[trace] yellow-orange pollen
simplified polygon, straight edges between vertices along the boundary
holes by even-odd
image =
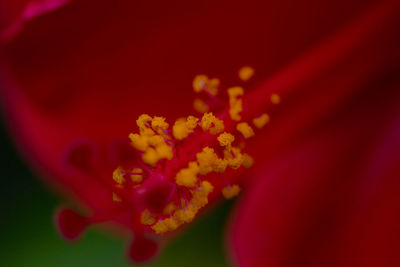
[[[177,119],[170,128],[164,117],[152,116],[145,114],[140,115],[136,122],[139,132],[128,134],[131,144],[141,157],[143,168],[135,167],[128,169],[118,167],[113,174],[116,189],[123,189],[129,186],[136,188],[141,187],[143,183],[149,177],[148,172],[156,169],[159,164],[166,164],[174,158],[181,142],[194,136],[207,133],[216,141],[202,147],[193,155],[187,157],[187,163],[180,165],[184,167],[176,170],[174,177],[167,178],[176,185],[178,192],[187,192],[183,195],[179,195],[166,205],[162,214],[155,214],[145,208],[141,213],[141,224],[149,226],[156,234],[162,234],[176,229],[183,224],[192,221],[201,208],[208,204],[210,194],[215,190],[211,182],[207,180],[207,174],[214,173],[220,175],[226,186],[220,189],[218,193],[229,199],[238,195],[241,189],[238,184],[229,184],[222,175],[228,168],[236,170],[241,167],[250,168],[255,160],[249,155],[242,152],[245,146],[244,141],[256,134],[253,128],[257,129],[264,127],[269,120],[269,116],[265,113],[252,120],[253,127],[248,122],[241,121],[242,117],[244,88],[236,86],[226,90],[229,100],[229,118],[236,127],[229,127],[234,131],[228,132],[225,128],[225,122],[210,111],[210,107],[202,100],[196,98],[194,106],[197,111],[204,114],[199,118],[192,116]],[[216,78],[210,79],[205,75],[199,75],[194,78],[193,88],[196,93],[204,93],[210,97],[215,97],[219,91],[220,81]],[[254,69],[247,66],[239,69],[238,76],[243,81],[248,81],[254,74]],[[117,202],[125,201],[122,197],[113,191],[112,199]],[[273,103],[279,102],[279,96],[275,95],[270,97]]]

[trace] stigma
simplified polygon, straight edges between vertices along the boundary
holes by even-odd
[[[170,124],[165,117],[142,114],[136,119],[137,131],[129,134],[130,143],[138,155],[139,160],[130,168],[118,166],[112,176],[115,190],[112,194],[112,201],[121,204],[129,200],[129,194],[135,193],[141,199],[139,212],[140,223],[149,230],[157,234],[163,234],[177,229],[183,225],[192,221],[201,210],[208,205],[210,197],[219,195],[229,199],[238,195],[241,190],[240,185],[232,182],[225,173],[238,171],[244,168],[249,168],[253,165],[254,159],[244,151],[246,141],[256,135],[258,130],[264,127],[269,122],[269,115],[264,113],[248,121],[242,121],[243,104],[245,92],[243,86],[234,86],[221,91],[219,78],[210,78],[206,75],[197,75],[193,81],[193,90],[201,97],[194,99],[194,108],[201,116],[189,115],[178,119]],[[238,77],[243,82],[248,81],[254,74],[254,68],[247,66],[238,70]],[[224,107],[224,111],[219,115],[213,113],[216,103]],[[278,103],[279,96],[272,95],[273,102]],[[224,99],[228,100],[225,105]]]

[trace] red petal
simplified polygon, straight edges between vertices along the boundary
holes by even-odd
[[[60,210],[56,216],[56,223],[60,232],[62,236],[69,240],[73,241],[80,237],[82,233],[87,226],[87,222],[86,218],[80,215],[74,211],[70,209],[66,208]]]
[[[282,150],[266,165],[262,166],[237,211],[231,233],[231,243],[235,258],[241,266],[399,266],[400,260],[397,254],[399,249],[400,217],[398,213],[400,206],[399,190],[400,130],[400,99],[399,90],[400,82],[397,70],[389,74],[375,75],[372,83],[363,87],[362,91],[335,114],[309,129],[295,139],[287,149]]]
[[[144,186],[146,190],[143,194],[142,199],[144,207],[148,208],[148,209],[156,214],[160,214],[168,203],[171,201],[171,197],[173,194],[175,189],[175,185],[170,182],[159,180],[152,179],[151,181]]]
[[[250,114],[261,100],[268,102],[267,98],[273,93],[279,93],[282,97],[283,101],[278,107],[270,108],[271,122],[263,129],[259,139],[255,138],[248,148],[251,154],[256,158],[263,158],[264,161],[254,162],[261,165],[273,158],[283,149],[290,149],[291,145],[307,134],[318,128],[320,123],[340,112],[348,105],[362,105],[360,98],[366,98],[362,95],[374,94],[377,98],[381,95],[390,96],[395,92],[391,89],[383,89],[381,84],[391,80],[398,73],[397,66],[400,61],[399,39],[395,32],[400,23],[398,16],[399,4],[394,1],[386,1],[371,8],[361,16],[313,49],[305,53],[301,57],[269,79],[253,94],[248,99],[253,105],[246,111]]]
[[[144,112],[165,115],[170,119],[191,111],[191,97],[190,86],[193,75],[204,72],[217,76],[231,84],[238,67],[246,63],[253,65],[260,80],[270,75],[350,19],[372,1],[335,1],[329,2],[311,0],[307,1],[250,1],[237,3],[230,1],[208,1],[200,3],[188,1],[150,3],[146,1],[120,1],[115,5],[110,5],[109,1],[77,1],[58,11],[31,21],[15,39],[2,48],[5,53],[3,63],[9,74],[2,72],[1,85],[18,143],[36,165],[50,175],[51,179],[80,198],[82,202],[96,211],[108,209],[112,204],[109,189],[105,186],[103,176],[110,175],[109,147],[132,130],[137,115]],[[318,110],[318,105],[312,105],[301,124],[303,127],[314,118],[312,113]],[[369,64],[356,79],[357,84],[369,69]],[[258,158],[263,158],[264,145],[257,150]],[[283,126],[274,135],[287,132]],[[346,88],[353,88],[354,84],[349,81]],[[91,165],[100,166],[96,173]],[[341,101],[326,101],[333,105]],[[289,117],[281,116],[286,122]],[[340,98],[342,91],[335,95]]]
[[[7,41],[9,40],[21,31],[25,23],[43,14],[53,11],[70,2],[70,0],[0,0],[0,41]]]
[[[128,254],[129,257],[132,261],[137,262],[143,262],[148,260],[154,257],[157,253],[159,249],[159,246],[155,241],[148,238],[144,236],[137,236],[133,241],[129,247]]]

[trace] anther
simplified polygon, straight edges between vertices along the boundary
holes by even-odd
[[[200,123],[201,128],[205,131],[210,130],[210,133],[213,134],[217,134],[223,131],[224,129],[224,125],[223,121],[214,116],[212,113],[205,113],[202,118],[201,122]]]
[[[256,127],[260,129],[261,128],[263,127],[269,122],[270,118],[268,114],[265,113],[263,114],[262,115],[258,117],[253,119],[253,123]]]
[[[240,68],[238,72],[238,74],[239,78],[243,81],[248,81],[253,76],[255,71],[254,70],[252,67],[248,66],[243,66],[245,67]]]
[[[236,129],[242,134],[245,139],[246,137],[246,139],[251,137],[254,136],[254,132],[252,128],[245,122],[240,122],[242,123],[238,123]]]
[[[242,96],[243,96],[244,92],[242,87],[233,87],[228,89],[228,93],[229,99],[230,108],[229,113],[232,120],[236,121],[240,121],[241,119],[240,113],[242,112],[243,108],[242,99],[238,98]]]
[[[240,191],[240,187],[237,185],[231,185],[233,186],[228,186],[224,188],[223,188],[222,192],[223,196],[227,199],[230,199],[238,195]]]
[[[198,112],[202,114],[208,112],[210,108],[204,101],[198,98],[196,98],[193,103],[193,108]]]
[[[280,102],[280,96],[278,94],[274,93],[275,94],[272,94],[270,99],[271,101],[271,103],[275,104],[279,104]]]

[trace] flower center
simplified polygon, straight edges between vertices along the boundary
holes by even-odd
[[[194,109],[203,116],[189,116],[177,119],[171,127],[164,117],[141,114],[137,120],[138,132],[129,134],[132,146],[139,155],[139,160],[129,168],[118,167],[113,174],[115,185],[112,199],[117,202],[128,201],[130,195],[137,194],[141,204],[140,219],[141,224],[158,234],[162,234],[176,229],[180,226],[193,220],[198,212],[207,205],[211,194],[221,194],[226,198],[232,198],[239,194],[240,188],[238,184],[233,184],[225,173],[239,170],[242,166],[249,169],[254,162],[251,156],[243,152],[247,139],[255,135],[255,129],[261,129],[269,120],[269,115],[261,114],[250,122],[242,121],[243,101],[244,89],[238,86],[227,89],[228,104],[223,104],[223,97],[218,96],[220,92],[220,80],[215,78],[210,79],[205,75],[197,75],[193,82],[193,89],[201,96],[194,101]],[[255,71],[250,67],[244,67],[239,70],[239,78],[243,81],[250,80]],[[272,95],[271,102],[275,104],[279,103],[279,95]],[[217,116],[213,115],[213,110],[219,110],[223,106],[222,112]]]
[[[171,127],[164,117],[152,116],[145,114],[140,115],[136,122],[139,131],[129,134],[130,143],[123,146],[120,164],[113,172],[112,177],[105,177],[103,183],[110,193],[111,205],[89,217],[85,217],[68,208],[61,209],[56,217],[56,222],[62,235],[69,240],[76,240],[89,225],[109,221],[116,221],[130,228],[135,235],[129,248],[129,257],[135,261],[144,261],[155,255],[159,248],[156,240],[146,234],[153,233],[160,235],[176,230],[184,224],[192,221],[203,207],[221,195],[228,199],[237,196],[241,190],[238,178],[245,168],[250,168],[253,164],[253,158],[245,152],[247,140],[252,137],[269,122],[269,115],[258,111],[265,110],[264,106],[253,105],[254,99],[244,98],[244,87],[237,86],[222,90],[219,79],[215,78],[210,79],[205,75],[197,75],[193,82],[193,89],[198,95],[193,104],[194,110],[201,115],[183,117],[176,120]],[[70,161],[82,169],[90,168],[92,162],[88,159],[91,155],[84,146],[70,157]],[[237,73],[242,82],[250,80],[254,74],[254,68],[244,67]],[[280,103],[280,96],[276,94],[262,96],[262,98],[269,97],[270,104],[274,105]],[[93,170],[93,176],[98,174]]]

